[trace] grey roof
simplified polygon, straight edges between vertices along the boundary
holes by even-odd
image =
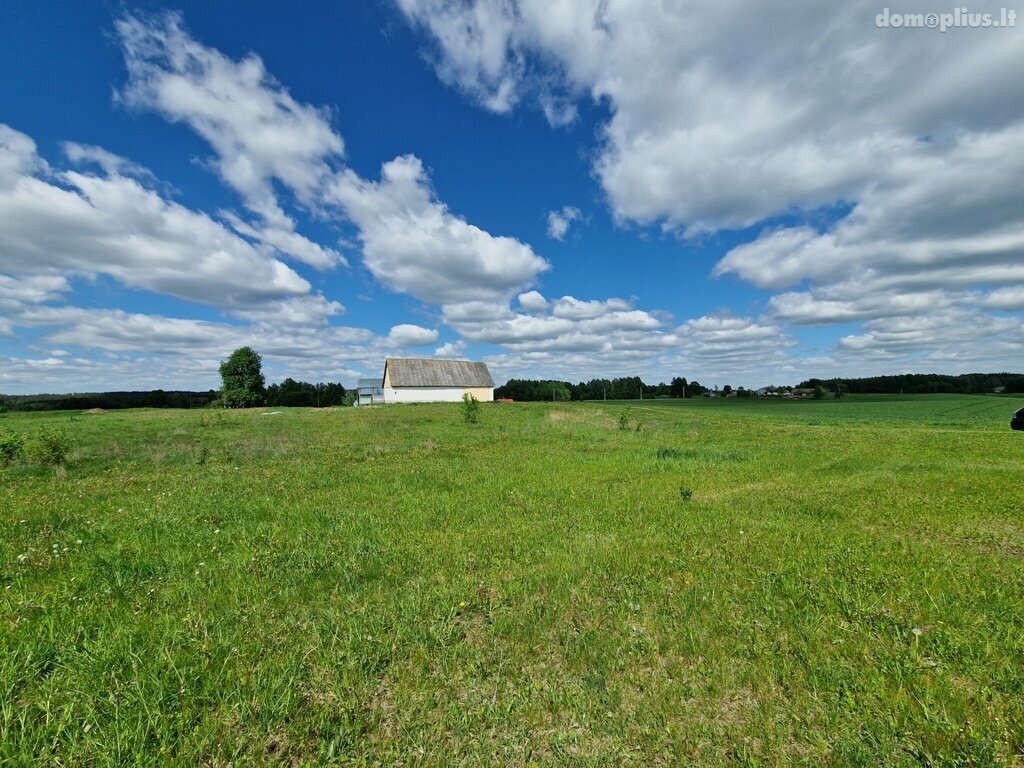
[[[494,387],[494,383],[485,363],[481,362],[426,359],[410,359],[388,358],[386,362],[386,368],[390,373],[390,383],[392,387]]]
[[[357,389],[379,389],[381,386],[381,379],[375,378],[361,378],[357,380]]]

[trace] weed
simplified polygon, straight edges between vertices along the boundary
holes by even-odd
[[[684,484],[679,485],[679,494],[681,499],[685,501],[691,500],[694,491]]]
[[[0,465],[8,466],[15,462],[23,452],[24,446],[24,439],[20,434],[9,431],[4,431],[0,436]]]
[[[479,419],[479,401],[470,392],[463,395],[461,408],[464,419],[467,423],[477,423]]]
[[[42,427],[27,444],[26,453],[35,463],[45,466],[59,466],[65,464],[71,445],[71,440],[66,430],[60,428]]]
[[[655,454],[658,459],[674,459],[681,458],[683,454],[678,449],[667,447],[662,447],[657,450]]]

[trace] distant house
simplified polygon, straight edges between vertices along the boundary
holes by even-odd
[[[381,380],[376,378],[368,379],[364,378],[357,381],[357,394],[356,405],[360,406],[383,403],[385,402]]]
[[[465,394],[470,394],[480,401],[493,401],[494,383],[485,363],[481,362],[423,359],[387,358],[382,381],[383,399],[387,403],[436,402],[460,402]]]

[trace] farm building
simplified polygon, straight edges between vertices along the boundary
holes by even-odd
[[[382,384],[384,403],[436,402],[456,402],[462,400],[464,394],[470,394],[480,401],[493,401],[494,383],[485,363],[481,362],[423,359],[410,359],[388,358],[385,364]]]
[[[361,406],[382,403],[384,402],[383,392],[380,379],[364,379],[357,380],[357,398],[355,404]]]

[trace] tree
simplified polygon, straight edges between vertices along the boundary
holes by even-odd
[[[669,393],[672,398],[686,398],[686,389],[688,385],[686,378],[676,377],[671,380],[669,388]]]
[[[234,351],[228,359],[219,366],[222,379],[222,399],[225,407],[231,408],[260,406],[265,400],[265,382],[261,367],[262,357],[249,347],[242,347]]]
[[[824,389],[820,383],[816,383],[814,386],[813,397],[814,399],[819,400],[824,398]]]

